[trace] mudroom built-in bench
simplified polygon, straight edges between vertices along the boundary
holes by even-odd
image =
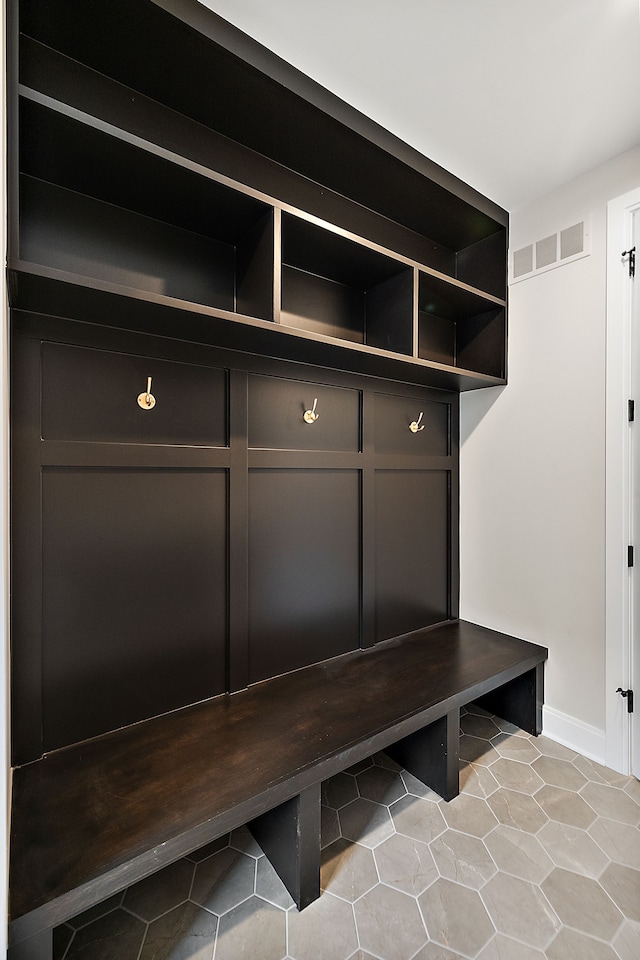
[[[474,700],[532,733],[540,733],[544,648],[462,621],[454,621],[259,683],[245,691],[220,697],[53,753],[14,771],[11,876],[11,960],[51,960],[53,927],[238,826],[247,822],[301,910],[320,895],[320,783],[381,749],[449,801],[458,793],[458,748],[460,707]]]

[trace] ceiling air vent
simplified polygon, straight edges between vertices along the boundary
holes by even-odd
[[[511,258],[511,271],[510,282],[514,283],[589,255],[590,233],[586,219],[541,239],[513,251]]]

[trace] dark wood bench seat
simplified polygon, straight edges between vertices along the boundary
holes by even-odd
[[[468,702],[480,700],[498,714],[535,734],[541,731],[544,648],[464,621],[453,621],[260,683],[238,693],[219,697],[50,754],[13,772],[10,877],[10,960],[40,960],[51,955],[53,927],[234,828],[248,822],[301,909],[319,895],[320,836],[320,783],[383,748],[447,800],[457,795],[459,711]]]

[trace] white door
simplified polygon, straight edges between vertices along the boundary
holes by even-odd
[[[630,717],[631,772],[640,779],[640,296],[638,292],[640,259],[637,255],[640,238],[640,207],[631,211],[630,223],[631,231],[627,253],[623,258],[630,274],[634,272],[633,267],[635,260],[635,276],[629,278],[629,303],[631,354],[631,396],[634,402],[634,421],[630,424],[631,450],[630,466],[631,470],[630,484],[631,498],[631,543],[634,548],[633,566],[631,570],[630,664],[629,668],[630,686],[626,689],[635,694],[634,710]],[[628,708],[629,702],[629,693],[625,700]]]
[[[639,187],[608,203],[607,250],[606,434],[606,762],[613,769],[640,777],[640,256],[636,256],[635,278],[630,276],[630,249],[640,244],[640,191]],[[634,713],[628,713],[629,696],[625,697],[617,690],[635,692]],[[628,546],[634,547],[633,567],[628,564]],[[634,420],[629,419],[629,400],[635,401]]]

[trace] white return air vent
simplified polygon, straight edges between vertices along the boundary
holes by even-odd
[[[514,283],[584,257],[590,255],[590,230],[586,219],[513,251],[510,260],[510,282]]]

